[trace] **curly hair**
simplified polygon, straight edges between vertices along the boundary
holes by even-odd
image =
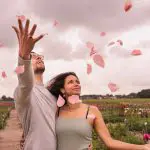
[[[59,95],[61,95],[65,100],[66,102],[66,98],[64,97],[62,92],[61,91],[62,87],[63,89],[64,87],[65,80],[67,76],[72,75],[78,78],[78,76],[73,72],[67,72],[59,74],[49,81],[46,87],[50,93],[52,93],[58,100]]]

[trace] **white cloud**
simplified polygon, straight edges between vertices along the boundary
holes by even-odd
[[[35,47],[34,51],[38,52],[45,55],[46,67],[46,71],[44,75],[44,80],[45,82],[58,73],[68,71],[75,71],[81,80],[82,88],[82,94],[97,94],[110,93],[107,85],[110,81],[114,82],[120,86],[120,90],[115,94],[122,93],[127,93],[137,91],[146,88],[150,88],[150,70],[149,72],[150,56],[150,32],[149,28],[150,26],[149,22],[150,4],[148,0],[134,0],[133,7],[129,12],[125,13],[123,9],[124,4],[124,0],[114,0],[116,1],[105,0],[85,1],[87,0],[79,1],[66,0],[62,1],[34,0],[24,0],[20,1],[18,0],[14,2],[6,0],[6,1],[1,2],[0,8],[2,13],[0,15],[1,20],[0,31],[0,42],[5,43],[5,48],[0,48],[0,66],[1,70],[5,70],[8,74],[8,78],[4,80],[0,80],[0,95],[6,94],[12,96],[13,91],[17,83],[17,79],[13,71],[17,62],[17,52],[18,48],[17,39],[14,32],[10,26],[16,24],[16,15],[22,14],[31,19],[31,25],[36,22],[38,26],[36,36],[43,33],[49,33]],[[84,44],[88,41],[90,41],[94,43],[98,52],[104,57],[106,65],[104,69],[97,66],[93,63],[93,71],[91,75],[86,75],[86,68],[87,56],[89,55],[89,51]],[[108,42],[119,39],[123,40],[124,46],[122,47],[117,46],[106,49]],[[143,55],[135,57],[128,54],[134,49],[139,49],[142,51]],[[60,23],[57,28],[52,27],[52,23],[56,18]],[[106,36],[102,37],[98,34],[102,31],[106,31]],[[11,6],[7,11],[8,5]]]

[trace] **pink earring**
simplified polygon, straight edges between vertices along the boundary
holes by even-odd
[[[57,100],[57,105],[58,107],[62,107],[65,103],[65,100],[64,99],[60,94]]]

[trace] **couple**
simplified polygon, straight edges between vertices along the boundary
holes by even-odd
[[[76,74],[72,72],[68,72],[57,75],[56,77],[49,81],[47,87],[44,87],[43,82],[43,75],[45,68],[43,60],[43,56],[37,54],[32,51],[36,43],[44,37],[44,35],[40,35],[39,37],[35,38],[33,36],[37,26],[35,24],[29,32],[29,26],[30,22],[31,21],[27,20],[24,28],[21,21],[19,18],[18,23],[19,27],[12,26],[17,36],[19,44],[19,50],[18,65],[24,65],[25,72],[18,75],[18,85],[14,93],[14,98],[16,102],[16,109],[18,113],[20,121],[21,121],[24,133],[24,137],[25,139],[23,149],[26,150],[86,150],[91,149],[92,137],[92,129],[94,128],[100,137],[109,149],[118,150],[150,150],[150,144],[140,145],[131,144],[119,141],[111,138],[110,134],[104,122],[101,114],[97,107],[92,106],[82,103],[79,98],[81,88],[79,79]]]

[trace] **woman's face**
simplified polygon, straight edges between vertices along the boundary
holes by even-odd
[[[76,95],[80,95],[81,89],[80,82],[77,77],[73,75],[70,75],[66,77],[64,84],[64,91],[66,96],[68,97],[69,96]]]

